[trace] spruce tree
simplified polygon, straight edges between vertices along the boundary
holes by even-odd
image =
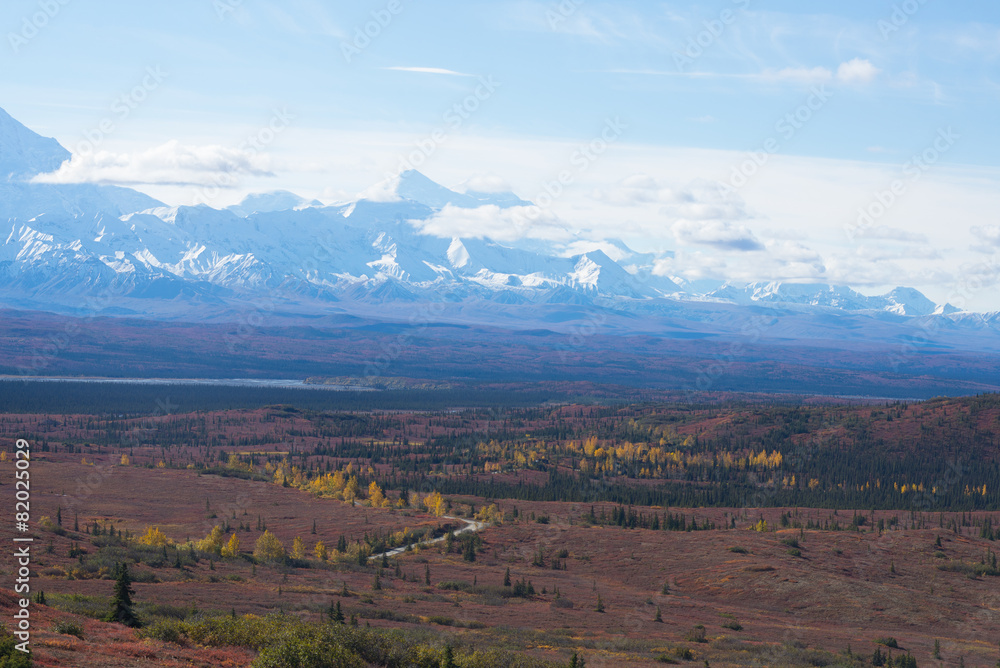
[[[122,563],[118,565],[118,570],[110,612],[104,621],[121,623],[134,628],[140,626],[139,620],[134,614],[132,597],[134,593],[126,564]]]

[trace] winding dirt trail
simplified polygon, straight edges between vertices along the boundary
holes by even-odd
[[[480,531],[487,527],[486,523],[446,515],[442,518],[464,522],[464,526],[449,533],[454,536],[471,531]],[[369,560],[395,556],[403,553],[408,549],[404,546],[381,553],[370,555]],[[443,536],[410,545],[411,548],[415,546],[421,547],[442,542],[446,540],[448,533]]]

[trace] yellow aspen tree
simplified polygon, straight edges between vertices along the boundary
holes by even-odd
[[[235,532],[234,532],[225,546],[221,548],[221,556],[226,557],[234,558],[239,555],[240,547],[240,542]]]
[[[439,517],[443,516],[445,512],[445,502],[442,496],[438,491],[426,496],[423,502],[426,508],[436,516]]]
[[[257,539],[253,554],[256,559],[260,561],[279,561],[285,558],[286,552],[284,547],[278,538],[268,530],[264,530],[266,531]]]
[[[376,508],[386,506],[386,499],[380,486],[374,481],[372,481],[369,486],[368,491],[368,497],[371,506]]]
[[[217,554],[221,552],[223,536],[223,531],[221,526],[216,525],[211,531],[205,539],[197,542],[196,546],[198,550],[205,552],[212,552]]]
[[[353,502],[358,497],[359,491],[359,484],[356,476],[351,476],[345,486],[342,496],[343,500],[349,502]]]
[[[143,545],[154,547],[162,547],[170,544],[170,539],[156,527],[148,527],[146,533],[136,541]]]
[[[293,541],[292,550],[291,554],[292,558],[300,560],[305,558],[305,549],[304,542],[300,537],[296,537]]]

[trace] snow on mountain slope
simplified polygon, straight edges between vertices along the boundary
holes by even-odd
[[[299,209],[307,207],[324,206],[319,200],[308,200],[294,193],[284,190],[278,190],[265,193],[248,194],[240,203],[225,208],[241,217],[246,217],[254,213],[266,213]]]
[[[923,316],[933,314],[938,307],[920,292],[911,288],[898,287],[884,295],[866,296],[849,287],[820,284],[800,284],[776,282],[759,282],[741,286],[728,283],[707,294],[710,298],[724,300],[743,305],[762,304],[782,305],[788,307],[823,307],[855,312],[878,311],[904,316]]]
[[[720,286],[707,282],[683,284],[649,273],[658,256],[634,251],[619,240],[575,241],[567,246],[533,238],[506,244],[483,238],[441,237],[422,232],[419,225],[448,205],[463,208],[527,206],[531,203],[510,192],[454,192],[414,170],[404,172],[381,192],[345,205],[326,206],[284,190],[250,195],[239,204],[220,211],[203,205],[170,207],[135,190],[110,186],[30,183],[32,176],[56,169],[70,154],[55,141],[35,133],[0,111],[0,228],[5,242],[0,247],[0,276],[5,282],[0,296],[8,301],[37,299],[52,304],[77,304],[80,297],[110,288],[123,297],[186,303],[250,300],[282,289],[309,299],[377,304],[424,302],[483,304],[489,313],[501,308],[527,313],[553,304],[570,307],[614,309],[630,318],[646,313],[689,320],[698,328],[718,320],[737,327],[749,306],[827,317],[831,314],[858,313],[886,320],[942,318],[955,327],[997,328],[1000,317],[960,313],[948,305],[937,306],[916,290],[900,287],[884,295],[868,297],[846,286],[777,283]]]
[[[21,181],[29,179],[38,174],[56,170],[62,163],[70,158],[70,153],[54,139],[44,137],[32,131],[14,119],[4,110],[0,108],[0,181]]]

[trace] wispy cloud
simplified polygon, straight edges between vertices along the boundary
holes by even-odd
[[[161,185],[213,185],[222,187],[235,186],[239,176],[273,176],[267,155],[218,145],[186,146],[175,140],[145,151],[133,153],[116,153],[105,151],[84,155],[75,155],[54,172],[37,176],[32,180],[37,183],[88,183],[130,185],[156,184]]]
[[[383,69],[394,71],[428,74],[430,74],[465,77],[474,77],[475,75],[460,72],[448,69],[431,67],[401,66],[383,67]]]
[[[732,72],[694,71],[619,68],[603,70],[600,72],[608,74],[658,76],[696,79],[730,79],[777,83],[821,83],[835,80],[842,83],[869,83],[882,71],[866,59],[856,58],[840,64],[835,72],[829,68],[821,66],[809,67],[790,67],[779,69],[767,69],[757,72],[742,73]]]
[[[757,251],[764,250],[764,246],[746,226],[733,224],[724,220],[695,221],[691,220],[682,220],[675,223],[671,229],[677,241],[686,244],[701,245],[736,251]]]
[[[421,232],[444,238],[456,237],[477,238],[488,238],[499,241],[513,241],[524,238],[543,239],[553,241],[568,241],[574,238],[567,225],[551,212],[530,207],[521,206],[502,209],[494,204],[471,209],[448,205],[429,219],[411,221]]]
[[[842,63],[837,70],[837,79],[845,83],[869,83],[880,73],[879,69],[866,59],[854,58],[852,60]]]

